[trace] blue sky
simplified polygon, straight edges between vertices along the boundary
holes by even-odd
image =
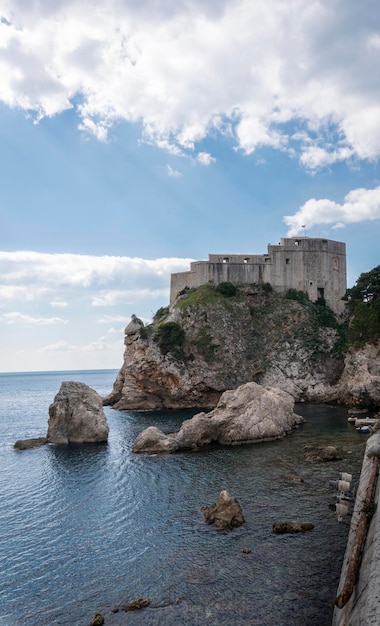
[[[91,12],[82,0],[0,0],[0,272],[0,371],[120,367],[123,353],[123,330],[133,312],[148,323],[158,307],[168,304],[170,273],[188,269],[190,259],[205,259],[209,253],[266,253],[267,243],[277,243],[282,236],[301,234],[347,242],[348,284],[352,286],[359,274],[379,264],[380,206],[380,78],[380,8],[376,0],[319,0],[257,0],[254,4],[238,0],[139,0],[94,0]]]

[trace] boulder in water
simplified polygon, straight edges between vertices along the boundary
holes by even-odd
[[[304,522],[296,521],[290,520],[292,521],[275,522],[273,525],[273,532],[277,534],[294,533],[305,532],[314,528],[314,524],[311,522]]]
[[[210,506],[206,506],[202,507],[204,518],[207,523],[215,526],[220,529],[230,529],[240,527],[245,521],[244,516],[240,505],[236,499],[225,490],[222,490],[216,503]]]
[[[83,383],[71,381],[62,382],[60,389],[49,408],[49,416],[47,438],[50,443],[62,444],[77,443],[95,443],[107,441],[109,429],[104,411],[102,398],[97,392]]]

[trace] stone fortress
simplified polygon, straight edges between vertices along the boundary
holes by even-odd
[[[238,284],[254,284],[263,285],[268,282],[276,292],[286,292],[289,288],[306,292],[311,301],[324,301],[337,315],[344,310],[343,297],[346,291],[346,243],[320,238],[299,237],[297,238],[282,238],[278,245],[269,244],[267,254],[258,255],[254,254],[210,254],[208,260],[191,262],[190,271],[171,274],[170,304],[173,304],[179,292],[187,288],[197,287],[210,283],[216,285],[226,281]]]

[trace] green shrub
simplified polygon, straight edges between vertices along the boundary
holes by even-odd
[[[292,289],[288,289],[285,295],[286,299],[294,300],[302,304],[305,304],[309,302],[309,298],[307,293],[303,291],[299,291],[291,288]]]
[[[273,288],[271,284],[267,282],[265,283],[264,283],[262,288],[265,293],[271,293],[273,290]]]
[[[162,354],[164,355],[170,352],[174,358],[179,360],[183,359],[183,346],[185,338],[185,331],[180,325],[174,322],[169,322],[160,324],[157,330],[154,338],[158,345]]]
[[[145,340],[149,340],[148,339],[152,332],[152,325],[147,325],[149,326],[142,326],[139,331],[141,339]]]
[[[314,303],[310,303],[313,313],[314,317],[317,321],[318,325],[324,327],[337,328],[338,324],[334,313],[327,305],[322,303],[320,299]]]
[[[225,297],[232,297],[236,295],[237,291],[237,286],[231,282],[222,282],[215,287],[216,291]]]
[[[158,322],[163,319],[161,318],[167,317],[167,316],[169,312],[169,307],[167,306],[165,307],[160,307],[156,312],[153,317],[153,321],[156,322]]]

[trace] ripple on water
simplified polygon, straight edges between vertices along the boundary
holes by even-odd
[[[347,426],[345,416],[334,409],[320,408],[322,423],[315,408],[304,407],[309,422],[286,440],[259,445],[228,448],[211,448],[203,452],[151,457],[131,454],[131,446],[138,432],[154,421],[167,432],[175,430],[187,414],[106,411],[111,431],[108,444],[64,447],[47,446],[19,454],[8,448],[0,479],[3,497],[0,503],[0,549],[4,574],[0,584],[6,609],[6,626],[87,624],[96,609],[102,609],[107,615],[107,624],[125,624],[125,614],[111,614],[112,607],[142,596],[151,598],[153,607],[137,614],[128,613],[128,624],[173,626],[179,624],[258,625],[326,626],[331,622],[332,606],[347,529],[338,523],[327,507],[334,497],[326,482],[351,465],[355,473],[360,469],[363,444]],[[231,533],[218,531],[204,523],[200,507],[214,503],[221,489],[227,489],[239,499],[247,522]],[[322,442],[335,444],[342,441],[353,450],[352,457],[342,464],[315,465],[303,461],[303,445]],[[272,522],[284,518],[309,519],[315,523],[314,531],[296,536],[277,536],[272,533]],[[304,483],[290,483],[283,475],[292,470],[303,476]],[[16,439],[13,426],[8,439]],[[243,547],[250,548],[251,554],[242,554]]]

